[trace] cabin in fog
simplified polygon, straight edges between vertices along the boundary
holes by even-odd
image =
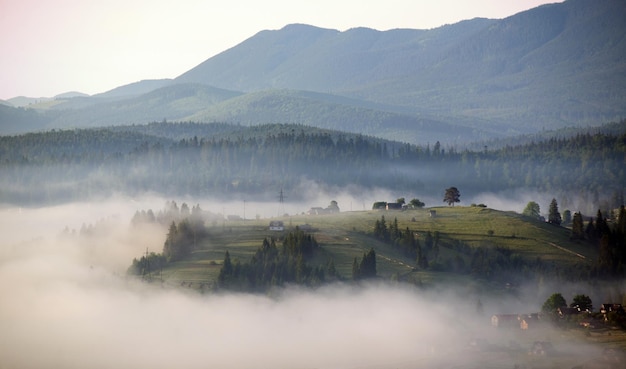
[[[436,217],[436,210],[429,210],[429,216],[432,218]]]
[[[557,310],[558,315],[562,318],[565,317],[573,315],[576,315],[580,313],[580,311],[578,308],[574,307],[559,307]]]
[[[492,315],[491,319],[491,323],[493,327],[500,328],[511,328],[516,329],[527,330],[540,323],[540,315],[537,313],[533,313],[531,314],[500,314]]]
[[[310,211],[306,212],[310,215],[319,215],[331,213],[328,210],[321,207],[313,207],[308,210]]]
[[[520,326],[519,318],[519,314],[496,314],[491,316],[491,323],[493,327],[500,328],[514,328]]]
[[[270,221],[269,228],[270,231],[284,231],[284,223],[281,221]]]
[[[523,314],[519,315],[518,320],[519,318],[519,325],[520,329],[525,330],[527,330],[532,327],[537,325],[540,321],[540,318],[538,313],[534,313],[530,314]]]
[[[621,304],[611,303],[605,303],[601,305],[600,310],[601,314],[606,314],[610,312],[623,313],[624,313],[624,310]]]
[[[403,206],[403,205],[404,204],[395,202],[391,203],[391,202],[386,204],[386,210],[402,210]]]

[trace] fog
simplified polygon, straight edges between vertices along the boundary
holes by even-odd
[[[457,290],[420,290],[413,287],[382,282],[362,285],[337,284],[314,290],[288,288],[271,296],[236,294],[201,295],[190,291],[156,287],[125,276],[124,272],[133,259],[149,248],[159,252],[164,240],[164,230],[157,228],[144,228],[141,234],[129,231],[130,218],[137,209],[162,209],[164,199],[146,197],[141,199],[120,199],[106,203],[84,203],[32,209],[0,208],[0,222],[3,230],[0,243],[0,368],[173,368],[385,368],[476,367],[472,362],[473,354],[458,355],[472,338],[483,337],[498,345],[489,322],[490,314],[535,312],[542,300],[530,298],[505,300],[484,297],[484,314],[477,314],[475,293],[464,285]],[[102,231],[89,238],[71,237],[72,232],[84,225],[98,222]],[[199,203],[203,209],[223,207],[227,205]],[[339,197],[342,210],[349,198]],[[598,353],[589,346],[590,353]]]

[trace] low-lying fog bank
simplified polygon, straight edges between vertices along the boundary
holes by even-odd
[[[76,204],[38,209],[0,209],[0,222],[3,226],[0,246],[0,368],[173,368],[387,368],[392,367],[415,368],[442,367],[475,368],[475,355],[464,353],[472,339],[479,337],[498,345],[506,345],[490,326],[490,314],[506,312],[533,312],[540,308],[541,301],[500,301],[484,298],[484,313],[477,313],[476,300],[461,286],[459,291],[422,291],[412,287],[382,283],[357,286],[339,284],[315,290],[288,289],[271,297],[248,295],[201,295],[182,291],[157,288],[125,276],[124,272],[132,259],[150,247],[163,245],[164,230],[147,228],[140,234],[128,232],[129,221],[134,211],[147,208],[161,209],[163,200],[149,199],[135,202],[128,200],[107,204]],[[63,236],[64,227],[74,228],[100,221],[106,223],[105,231],[85,242]],[[505,358],[503,362],[512,367],[514,363]],[[593,356],[597,350],[585,346]]]

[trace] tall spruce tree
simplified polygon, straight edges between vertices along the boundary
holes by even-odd
[[[559,213],[557,201],[554,197],[550,203],[549,208],[548,223],[556,225],[560,225],[562,221],[561,214]]]
[[[570,238],[575,240],[577,239],[579,240],[584,239],[584,231],[583,218],[581,213],[580,212],[576,212],[573,217],[572,220],[572,227],[571,236]]]

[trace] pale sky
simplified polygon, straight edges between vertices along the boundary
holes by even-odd
[[[288,24],[301,23],[343,31],[355,27],[366,27],[382,30],[398,28],[428,29],[477,17],[500,19],[546,3],[560,2],[561,0],[319,0],[309,1],[277,0],[224,0],[220,1],[184,0],[167,1],[155,0],[0,0],[0,100],[18,96],[47,97],[70,91],[78,91],[89,94],[100,93],[122,85],[145,79],[174,78],[213,56],[266,29],[279,29]]]

